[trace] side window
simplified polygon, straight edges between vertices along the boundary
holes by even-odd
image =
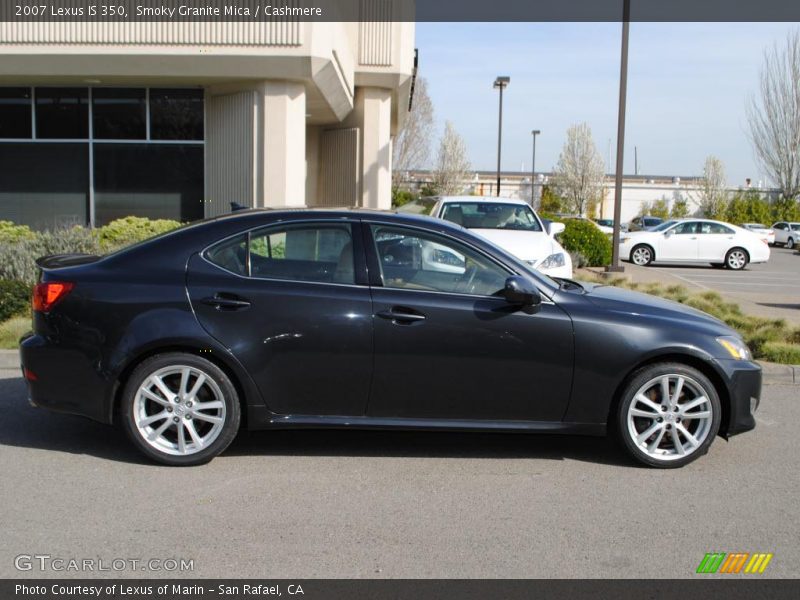
[[[247,234],[242,234],[209,249],[206,253],[206,258],[214,264],[237,275],[243,276],[247,276]]]
[[[331,283],[355,284],[351,229],[349,225],[329,224],[305,225],[274,227],[264,230],[252,232],[250,239],[250,262],[251,276],[255,278],[266,278]]]
[[[783,223],[777,223],[774,227],[774,229],[777,229],[782,230],[786,229],[786,225]]]
[[[696,233],[696,222],[685,222],[675,226],[673,230],[675,234],[692,234]]]
[[[383,283],[384,287],[486,296],[494,295],[503,289],[509,273],[504,269],[479,253],[457,242],[440,236],[402,228],[379,226],[372,226],[372,230]]]
[[[707,234],[733,234],[734,232],[730,229],[720,224],[714,223],[707,223],[703,222],[705,223],[701,223],[701,229],[700,233]]]
[[[210,262],[237,275],[264,278],[329,283],[355,284],[354,257],[350,225],[340,224],[304,224],[272,227],[251,232],[250,237],[245,233],[210,248],[205,255]]]

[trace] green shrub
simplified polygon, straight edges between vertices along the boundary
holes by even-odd
[[[542,189],[539,205],[539,213],[561,213],[565,206],[565,201],[560,196],[556,194],[550,186],[544,185]],[[542,217],[546,219],[550,217]]]
[[[639,214],[641,216],[654,216],[665,220],[669,218],[669,202],[667,198],[663,197],[650,203],[646,201],[641,202]]]
[[[409,191],[403,190],[396,188],[392,188],[392,208],[398,208],[413,201],[417,199],[417,195]]]
[[[29,239],[35,236],[34,232],[26,225],[18,225],[9,221],[0,221],[0,243],[13,242],[23,239]]]
[[[16,281],[0,280],[0,322],[4,322],[12,317],[24,314],[30,310],[31,286],[21,281]]]
[[[681,218],[685,218],[689,216],[690,210],[689,212],[688,202],[685,198],[681,197],[675,199],[672,207],[670,211],[669,217],[678,219]]]
[[[596,227],[597,226],[587,220],[579,219],[564,219],[565,231],[558,237],[561,244],[570,254],[577,253],[584,257],[587,262],[587,266],[604,266],[610,263],[612,248],[610,239]]]
[[[112,222],[96,230],[95,235],[99,243],[100,249],[105,252],[113,251],[128,245],[133,244],[177,228],[182,224],[172,220],[153,220],[145,218],[129,216]]]
[[[100,249],[97,241],[89,229],[79,226],[68,229],[64,229],[51,232],[38,232],[32,238],[19,240],[15,242],[0,243],[0,279],[22,281],[29,285],[33,285],[37,281],[38,269],[35,262],[38,258],[49,255],[75,253],[98,254]]]
[[[800,345],[792,344],[781,342],[769,342],[764,344],[761,350],[761,358],[766,361],[784,364],[800,365]]]
[[[22,335],[31,330],[31,320],[30,316],[18,316],[2,322],[0,322],[0,348],[5,349],[17,349],[19,346],[19,340]]]

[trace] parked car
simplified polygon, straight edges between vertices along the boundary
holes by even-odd
[[[648,230],[658,226],[664,222],[664,219],[652,216],[637,216],[628,223],[627,230],[632,232],[637,231]]]
[[[762,372],[739,335],[720,321],[683,305],[615,287],[553,280],[482,237],[440,219],[364,210],[250,210],[189,225],[108,256],[62,255],[39,260],[41,275],[33,296],[33,331],[21,340],[22,370],[33,405],[121,425],[136,447],[150,458],[168,465],[198,465],[225,451],[243,424],[250,430],[292,428],[394,428],[594,434],[614,433],[631,456],[653,467],[680,467],[705,454],[717,434],[727,437],[752,429],[760,395]],[[421,255],[425,247],[448,253],[432,262],[465,261],[457,271],[428,268]]]
[[[613,219],[594,219],[593,222],[600,228],[603,233],[609,234],[613,234],[614,223]]]
[[[775,241],[775,234],[774,230],[761,223],[743,223],[742,227],[748,230],[752,231],[757,234],[761,237],[766,240],[769,245],[773,245]]]
[[[716,267],[726,267],[733,270],[740,270],[750,263],[762,263],[768,261],[770,254],[769,246],[763,238],[754,232],[726,223],[704,219],[668,220],[652,230],[629,232],[621,237],[620,256],[638,265],[648,265],[654,262],[707,262]]]
[[[501,247],[540,271],[552,277],[572,278],[573,274],[572,260],[570,256],[553,236],[564,231],[564,224],[542,220],[525,201],[507,198],[460,196],[450,197],[440,197],[431,212],[431,216],[455,223],[473,231]]]
[[[794,248],[800,241],[800,223],[796,222],[778,222],[772,225],[775,236],[774,244],[784,245],[788,248]]]

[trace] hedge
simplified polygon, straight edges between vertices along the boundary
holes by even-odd
[[[15,316],[26,314],[30,310],[31,294],[31,286],[24,282],[20,281],[14,281],[0,280],[0,322],[3,322]]]
[[[572,256],[575,263],[576,254],[578,259],[583,258],[586,265],[574,264],[575,267],[586,266],[604,266],[610,264],[612,253],[612,246],[608,236],[601,231],[594,223],[583,219],[564,219],[565,231],[557,238],[561,244]]]

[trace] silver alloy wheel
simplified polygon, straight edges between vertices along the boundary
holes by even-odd
[[[789,238],[787,241],[786,247],[789,249],[793,249],[795,245],[794,239],[793,238]]]
[[[744,250],[738,249],[734,249],[728,253],[727,263],[730,268],[734,270],[739,270],[743,268],[747,263],[747,256]]]
[[[649,248],[641,246],[634,249],[632,255],[632,260],[636,265],[643,266],[647,265],[652,259],[652,254]]]
[[[215,441],[222,431],[226,417],[226,407],[220,387],[210,375],[194,367],[183,365],[174,365],[159,369],[148,376],[137,390],[133,404],[133,414],[136,427],[142,439],[149,445],[160,452],[180,456],[192,455],[206,448]]]
[[[639,388],[629,406],[627,416],[628,434],[634,445],[649,457],[658,461],[669,461],[682,459],[698,450],[709,435],[713,421],[713,406],[702,386],[696,381],[688,376],[676,374],[666,374],[652,379]]]

